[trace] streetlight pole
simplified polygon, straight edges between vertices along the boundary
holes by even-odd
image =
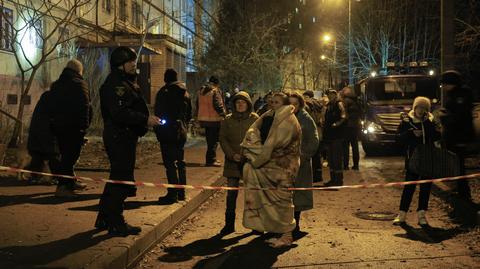
[[[353,84],[353,68],[352,49],[352,34],[351,15],[351,4],[352,0],[348,0],[348,53],[349,63],[348,67],[349,71],[349,86],[352,86]]]

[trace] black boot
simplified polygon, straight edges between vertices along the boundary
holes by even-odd
[[[229,212],[228,211],[225,215],[225,225],[222,229],[219,234],[223,236],[226,235],[233,233],[235,230],[235,213]]]
[[[178,198],[177,191],[176,189],[170,189],[169,187],[167,195],[163,196],[158,199],[158,203],[161,205],[166,205],[173,204],[178,202]]]
[[[178,189],[177,192],[177,200],[180,201],[184,201],[186,200],[185,189]]]
[[[106,216],[102,213],[99,212],[96,219],[94,227],[100,230],[106,230],[108,227],[106,219]]]
[[[132,226],[124,222],[124,223],[119,224],[108,227],[108,233],[113,236],[120,236],[125,237],[129,235],[137,235],[141,232],[141,228],[136,226]]]

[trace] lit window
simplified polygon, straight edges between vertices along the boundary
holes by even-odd
[[[10,9],[5,8],[1,6],[0,7],[0,49],[3,50],[12,51],[13,49],[12,45],[13,43],[13,28],[11,25],[13,22],[13,11]]]
[[[303,24],[299,23],[299,29],[302,29],[302,25]]]
[[[316,23],[316,17],[312,17],[313,24],[314,23]]]
[[[111,0],[103,0],[102,5],[104,10],[109,14],[111,13]]]

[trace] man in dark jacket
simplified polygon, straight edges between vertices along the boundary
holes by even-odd
[[[155,116],[149,116],[149,112],[140,88],[136,82],[136,63],[137,55],[135,51],[127,47],[117,47],[112,53],[110,59],[111,72],[100,89],[100,98],[101,110],[104,123],[103,141],[110,163],[110,180],[121,180],[134,181],[134,174],[137,142],[139,137],[144,136],[148,130],[148,126],[155,126],[159,124],[159,118]],[[128,225],[125,221],[123,215],[123,205],[127,196],[136,196],[136,187],[131,185],[107,183],[100,199],[98,216],[94,226],[99,229],[108,229],[109,233],[116,236],[126,236],[130,234],[138,234],[142,228]]]
[[[30,170],[39,172],[43,171],[45,159],[48,161],[50,172],[55,174],[58,173],[58,169],[60,164],[60,157],[54,135],[53,136],[51,125],[50,107],[49,100],[50,91],[46,91],[41,96],[35,107],[30,124],[27,146],[28,151],[31,157],[31,161],[29,167]],[[41,177],[41,175],[31,174],[29,181],[32,184],[37,184]]]
[[[443,127],[443,138],[448,149],[456,154],[460,160],[460,171],[461,175],[465,175],[465,156],[471,146],[471,143],[475,141],[475,134],[473,126],[473,95],[471,90],[463,84],[463,80],[460,73],[454,70],[450,70],[443,73],[440,80],[445,97],[443,107],[443,114],[441,120]],[[471,191],[467,180],[457,180],[457,192],[460,197],[467,199],[471,199]]]
[[[173,69],[167,69],[164,75],[165,86],[160,89],[157,94],[154,108],[155,114],[161,121],[160,125],[155,128],[157,138],[160,143],[163,162],[166,172],[169,184],[177,184],[186,185],[186,170],[184,158],[184,147],[187,137],[187,124],[191,118],[191,101],[185,84],[177,80],[177,72]],[[185,189],[169,189],[166,196],[159,198],[160,204],[171,204],[181,200],[185,200]]]
[[[344,129],[344,124],[346,120],[346,114],[343,102],[338,100],[337,91],[330,89],[327,93],[329,101],[328,102],[325,114],[325,118],[323,136],[327,150],[327,155],[330,172],[330,181],[325,184],[327,186],[339,186],[343,185],[343,151]]]
[[[206,161],[206,166],[213,166],[218,167],[222,164],[216,159],[216,150],[218,146],[219,139],[220,121],[224,118],[226,113],[222,95],[219,86],[219,80],[214,76],[209,78],[209,83],[201,88],[197,96],[196,116],[201,126],[205,128],[205,132],[207,144]]]
[[[358,101],[357,97],[351,88],[346,87],[342,91],[343,96],[343,100],[345,107],[347,118],[345,125],[345,136],[343,158],[344,169],[347,170],[349,169],[349,157],[350,145],[352,148],[352,157],[353,163],[352,170],[359,170],[359,151],[358,138],[360,130],[361,124],[361,108]]]
[[[82,76],[83,70],[82,64],[77,60],[73,59],[68,62],[59,79],[52,84],[49,97],[53,133],[57,141],[61,157],[58,173],[65,175],[74,175],[74,166],[80,155],[81,149],[84,142],[84,137],[89,126],[91,118],[91,112],[90,99],[88,87]],[[58,184],[56,192],[56,197],[70,197],[75,196],[74,189],[78,189],[85,188],[85,185],[76,182],[70,179],[58,178]]]

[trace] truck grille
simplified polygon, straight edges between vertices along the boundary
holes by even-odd
[[[401,113],[389,113],[387,114],[377,114],[377,123],[379,123],[386,132],[396,132],[398,127],[399,126],[401,121],[400,114]]]

